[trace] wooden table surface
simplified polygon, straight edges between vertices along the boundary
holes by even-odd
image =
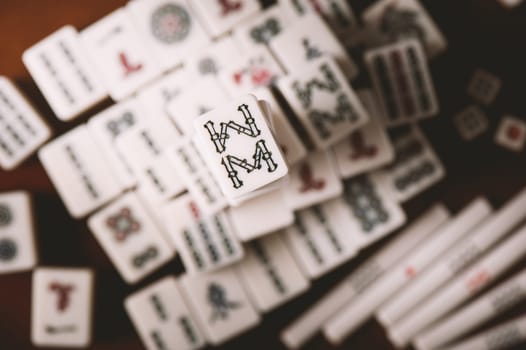
[[[448,176],[441,183],[404,205],[409,218],[413,218],[438,199],[442,201],[455,213],[476,196],[485,195],[497,208],[526,184],[526,153],[514,154],[494,144],[493,139],[496,127],[502,115],[508,113],[526,119],[525,77],[526,52],[524,41],[526,33],[526,5],[509,12],[498,5],[496,0],[437,0],[423,2],[448,38],[449,48],[446,53],[431,62],[431,66],[441,105],[440,115],[424,122],[422,126],[446,166]],[[12,172],[0,172],[0,192],[18,189],[33,192],[40,264],[47,266],[89,266],[96,269],[97,278],[92,349],[125,350],[144,349],[123,309],[122,302],[127,295],[168,274],[181,274],[181,262],[175,261],[137,285],[129,286],[122,281],[82,221],[71,219],[35,156],[34,157]],[[12,78],[30,98],[52,126],[56,134],[61,134],[110,104],[110,100],[71,123],[62,123],[55,118],[22,64],[21,55],[24,50],[63,25],[71,24],[81,29],[124,4],[125,0],[0,0],[0,74]],[[220,347],[224,349],[284,349],[278,338],[279,330],[347,274],[377,247],[372,247],[357,258],[314,283],[307,293],[266,316],[259,327]],[[30,343],[30,306],[31,272],[0,276],[0,350],[34,349]],[[503,81],[503,87],[495,103],[486,110],[490,119],[491,129],[477,140],[467,143],[461,141],[452,124],[452,116],[462,108],[471,103],[465,92],[467,82],[476,67],[483,67],[500,76]],[[372,320],[338,348],[340,349],[392,349],[381,328]],[[320,335],[309,343],[304,349],[332,349]],[[358,14],[373,1],[352,0],[353,7]],[[504,316],[523,313],[526,309],[523,305]],[[525,260],[515,270],[526,265]]]

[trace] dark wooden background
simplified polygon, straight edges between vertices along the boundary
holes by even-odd
[[[447,177],[441,183],[403,206],[411,219],[435,201],[442,200],[455,213],[477,195],[485,195],[497,208],[526,184],[526,153],[516,154],[501,148],[493,143],[495,130],[502,115],[508,113],[526,119],[525,89],[526,37],[526,5],[510,11],[501,8],[496,0],[437,0],[423,2],[449,40],[449,50],[430,64],[441,103],[441,111],[438,117],[424,122],[422,126],[447,168]],[[34,157],[12,172],[0,172],[0,192],[21,189],[33,192],[40,264],[48,266],[89,266],[96,269],[97,277],[93,342],[91,349],[131,350],[143,348],[141,343],[123,309],[122,302],[125,296],[167,274],[182,273],[180,261],[175,261],[137,285],[129,286],[123,282],[82,221],[76,221],[70,218],[37,159]],[[55,118],[22,64],[21,55],[24,50],[63,25],[72,24],[80,30],[125,3],[125,0],[0,0],[0,73],[13,79],[30,98],[52,126],[56,134],[62,133],[112,103],[108,101],[71,123],[62,123]],[[278,337],[279,331],[299,313],[314,302],[376,248],[372,247],[353,261],[315,282],[308,292],[285,306],[265,316],[259,327],[224,345],[222,349],[283,349]],[[31,273],[25,273],[0,276],[0,350],[12,350],[34,349],[30,343],[30,307]],[[476,67],[482,67],[501,76],[503,87],[495,103],[486,109],[491,125],[489,132],[473,142],[465,143],[459,138],[452,124],[452,116],[471,102],[465,93],[467,81]],[[339,349],[392,349],[381,328],[372,320],[344,343]],[[331,349],[320,335],[307,345],[306,349]],[[353,0],[352,5],[358,15],[371,1]],[[506,318],[526,311],[523,305],[504,316]],[[525,259],[515,270],[526,265]]]

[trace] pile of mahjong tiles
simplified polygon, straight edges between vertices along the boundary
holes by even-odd
[[[368,7],[357,21],[346,0],[282,1],[264,7],[255,0],[134,0],[81,30],[66,25],[26,50],[21,59],[56,116],[65,123],[86,112],[109,96],[116,103],[52,140],[50,128],[8,78],[0,77],[0,167],[10,171],[35,152],[71,217],[83,219],[123,280],[132,286],[179,255],[185,271],[181,276],[166,276],[126,297],[122,304],[147,350],[194,349],[221,344],[260,324],[263,315],[307,291],[315,280],[357,256],[361,250],[397,230],[396,234],[346,278],[281,332],[281,341],[290,349],[299,348],[320,331],[330,343],[339,344],[373,316],[385,326],[390,341],[400,349],[412,343],[417,349],[499,349],[526,341],[526,315],[510,320],[477,335],[476,328],[526,299],[526,273],[524,269],[496,285],[492,283],[526,256],[526,188],[495,210],[483,196],[474,199],[455,214],[437,202],[409,223],[401,205],[444,178],[446,170],[417,123],[438,114],[439,104],[428,65],[446,50],[447,41],[419,0],[380,0]],[[31,339],[35,346],[87,347],[91,343],[93,287],[97,277],[94,268],[37,267],[30,195],[24,192],[0,193],[0,273],[33,269]],[[479,68],[465,90],[474,102],[453,119],[461,137],[470,141],[490,128],[484,109],[491,105],[502,86],[499,77]],[[526,123],[519,118],[505,115],[496,133],[496,143],[520,153],[526,136]],[[359,89],[354,87],[357,76],[368,77],[369,84]],[[512,8],[519,1],[499,1]]]

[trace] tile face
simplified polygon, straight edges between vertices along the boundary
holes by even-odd
[[[93,215],[88,220],[88,226],[124,280],[128,283],[135,283],[167,262],[173,257],[173,252],[157,226],[135,194],[131,192],[124,195]]]
[[[526,123],[522,120],[512,116],[506,116],[502,118],[495,136],[495,142],[500,145],[508,149],[517,152],[521,152],[524,146],[526,139]]]
[[[182,133],[191,137],[194,132],[193,127],[193,120],[199,116],[213,109],[220,107],[229,97],[224,90],[215,76],[206,76],[197,80],[194,85],[188,86],[181,94],[170,101],[166,107],[166,111]]]
[[[158,64],[142,42],[138,40],[139,34],[133,22],[124,9],[118,9],[83,30],[80,35],[83,44],[91,60],[100,74],[113,100],[118,101],[123,99],[133,93],[141,87],[158,76],[160,72]]]
[[[36,265],[37,261],[34,238],[33,215],[29,196],[26,192],[12,192],[0,193],[0,274],[22,271],[31,269]]]
[[[335,34],[339,37],[340,41],[345,42],[350,39],[351,34],[355,34],[359,26],[354,14],[348,2],[344,0],[318,0],[314,1],[306,0],[281,0],[278,2],[288,8],[290,13],[292,13],[298,17],[302,17],[311,13],[315,13],[323,18],[324,20]]]
[[[127,8],[137,26],[139,32],[146,45],[154,51],[157,59],[160,62],[163,69],[168,69],[181,63],[186,55],[187,55],[209,45],[209,39],[207,35],[190,7],[186,0],[136,0],[128,3]]]
[[[257,88],[274,84],[278,78],[282,77],[284,73],[280,66],[272,56],[266,47],[262,46],[253,49],[237,58],[220,72],[219,76],[221,81],[231,96],[237,97],[252,91]]]
[[[166,109],[168,103],[181,94],[190,79],[194,79],[187,69],[181,68],[182,69],[177,69],[167,74],[137,92],[137,98],[143,108],[148,114],[148,116],[154,117],[167,116]]]
[[[288,165],[292,165],[296,163],[307,155],[307,151],[305,146],[291,124],[288,118],[269,88],[263,87],[252,91],[259,101],[263,100],[267,103],[270,110],[270,123],[272,127],[276,141],[277,141],[284,155]]]
[[[482,69],[477,69],[474,73],[468,85],[467,90],[468,95],[474,99],[475,101],[485,105],[489,105],[494,102],[495,99],[500,90],[502,83],[500,78],[489,72]]]
[[[383,113],[387,117],[384,121],[387,126],[393,126],[413,122],[423,118],[430,117],[438,113],[438,103],[433,84],[422,47],[417,39],[408,39],[396,43],[387,45],[367,51],[365,55],[365,61],[371,77],[376,94],[380,97]]]
[[[453,119],[453,122],[457,130],[457,131],[464,140],[469,141],[473,140],[488,130],[489,126],[489,121],[487,116],[485,112],[479,107],[475,105],[467,107],[455,115]]]
[[[312,279],[317,278],[343,263],[347,261],[357,253],[359,242],[352,239],[346,226],[349,221],[345,205],[337,199],[296,212],[295,223],[284,231],[287,244],[303,271]]]
[[[277,36],[285,30],[288,30],[292,19],[283,7],[278,5],[273,5],[273,6],[258,14],[246,19],[243,23],[237,26],[234,31],[234,36],[245,50],[250,50],[257,45],[268,45]]]
[[[37,346],[78,348],[87,347],[91,341],[93,292],[94,277],[92,271],[88,269],[54,268],[39,268],[33,273],[31,335],[32,343]]]
[[[134,186],[136,182],[135,175],[129,165],[115,147],[115,140],[136,125],[142,120],[146,119],[145,113],[136,99],[129,99],[116,104],[90,118],[87,124],[88,129],[104,153],[108,160],[110,166],[121,184],[127,188]]]
[[[256,98],[252,95],[245,95],[227,103],[220,108],[211,111],[194,120],[194,127],[199,144],[197,147],[202,147],[202,153],[206,155],[206,162],[227,198],[238,198],[275,181],[286,175],[288,171],[288,167],[268,126],[263,112],[259,106]]]
[[[103,150],[98,145],[86,126],[80,125],[52,141],[40,149],[38,155],[43,166],[58,192],[68,211],[74,218],[81,218],[117,196],[123,189],[111,168],[110,164],[103,154]]]
[[[393,163],[380,171],[380,175],[392,192],[393,197],[398,200],[403,202],[417,195],[442,179],[445,175],[445,168],[420,129],[416,126],[412,126],[397,135],[393,135],[392,140],[395,151],[395,159]]]
[[[332,58],[324,56],[305,65],[303,69],[280,80],[278,84],[280,90],[318,148],[325,149],[343,138],[367,122],[369,117],[355,93],[348,83],[342,72]]]
[[[204,0],[202,1],[193,1],[191,6],[195,6],[197,12],[207,30],[212,36],[217,37],[229,31],[245,19],[257,13],[260,9],[260,5],[258,1],[248,0]]]
[[[251,304],[249,299],[240,282],[239,278],[233,270],[229,268],[225,268],[213,273],[194,275],[183,275],[179,280],[184,294],[192,310],[198,319],[198,321],[210,343],[214,345],[218,345],[232,338],[257,325],[260,321],[260,317]]]
[[[380,36],[378,40],[385,42],[406,38],[410,36],[418,38],[422,43],[428,56],[433,57],[443,52],[447,47],[447,43],[445,38],[433,20],[418,0],[382,0],[377,2],[364,11],[362,16],[362,20],[365,26],[370,30],[377,32]]]
[[[377,173],[372,173],[367,175],[363,175],[353,178],[344,181],[344,189],[343,198],[336,198],[346,205],[348,214],[350,218],[347,224],[344,226],[349,237],[363,247],[369,245],[390,233],[405,223],[406,219],[404,212],[397,201],[392,195],[384,179]]]
[[[242,54],[242,51],[237,42],[230,36],[226,36],[214,42],[209,46],[190,56],[185,60],[184,65],[192,75],[198,78],[217,75],[223,69],[228,66]]]
[[[152,203],[159,204],[165,202],[169,199],[179,194],[185,190],[184,182],[179,175],[179,173],[170,161],[166,150],[157,157],[153,158],[142,170],[137,173],[138,186],[149,199]]]
[[[13,169],[32,154],[51,136],[51,131],[42,118],[33,108],[22,94],[8,78],[0,76],[0,128],[5,130],[0,137],[0,167],[5,170],[9,170]]]
[[[174,277],[166,277],[127,297],[124,303],[127,312],[141,338],[143,343],[148,350],[169,349],[191,350],[200,348],[204,346],[204,338],[188,308]]]
[[[307,290],[309,286],[309,281],[303,274],[281,237],[281,233],[275,233],[250,242],[247,246],[246,256],[236,267],[242,282],[250,297],[254,302],[257,309],[266,312],[275,308]]]
[[[261,195],[254,198],[250,199],[235,207],[234,206],[229,209],[230,217],[238,235],[242,241],[247,241],[268,233],[276,231],[292,224],[294,220],[294,216],[292,211],[288,206],[283,195],[282,191],[279,189]]]
[[[142,121],[116,140],[116,147],[125,160],[131,167],[133,171],[140,172],[150,165],[153,159],[160,157],[163,151],[175,143],[180,138],[175,127],[167,117],[160,116],[158,117],[152,117]]]
[[[371,117],[368,123],[363,127],[353,132],[347,137],[334,145],[332,149],[336,162],[339,175],[344,178],[348,178],[377,168],[390,162],[394,159],[394,149],[383,126],[379,120],[380,116],[377,105],[377,99],[371,90],[360,90],[358,95]]]
[[[289,176],[289,183],[283,186],[286,201],[290,208],[295,210],[305,208],[325,201],[340,195],[343,189],[341,181],[336,172],[332,155],[324,151],[318,151],[308,155],[305,159],[291,168]]]
[[[278,35],[271,43],[271,49],[278,59],[290,73],[301,70],[303,65],[325,55],[329,56],[334,58],[347,77],[351,79],[356,77],[358,73],[358,68],[345,49],[335,36],[319,16],[314,13],[308,13],[296,22],[289,28]]]
[[[239,242],[226,214],[222,212],[212,215],[205,215],[196,204],[190,195],[183,195],[168,203],[165,207],[165,220],[171,238],[178,251],[188,273],[193,274],[200,272],[216,270],[241,259],[244,253],[242,246]]]
[[[214,214],[227,207],[227,202],[219,186],[203,160],[193,141],[189,139],[185,139],[172,148],[167,151],[167,157],[172,164],[182,182],[188,190],[192,198],[206,215],[210,215]]]
[[[91,107],[106,97],[107,93],[98,78],[99,78],[91,63],[86,58],[86,54],[80,42],[76,29],[71,26],[65,26],[47,37],[24,52],[22,58],[25,65],[37,85],[58,118],[64,121],[70,120]]]

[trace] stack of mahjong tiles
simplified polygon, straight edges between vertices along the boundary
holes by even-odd
[[[7,131],[0,133],[0,166],[11,170],[41,146],[38,156],[71,217],[83,219],[125,283],[136,285],[179,255],[185,271],[181,276],[166,276],[128,296],[122,303],[147,349],[192,349],[221,344],[259,324],[263,315],[307,291],[311,283],[357,256],[360,251],[400,229],[398,235],[332,293],[282,333],[283,343],[290,348],[298,348],[321,329],[329,341],[338,343],[376,312],[383,321],[385,303],[417,275],[442,266],[437,258],[460,243],[448,259],[455,262],[471,246],[478,250],[460,265],[475,269],[460,276],[460,269],[440,275],[442,280],[400,298],[403,311],[393,306],[393,318],[387,302],[385,323],[394,344],[401,347],[414,340],[424,348],[447,336],[425,333],[431,323],[467,298],[463,294],[448,302],[456,287],[481,269],[473,262],[481,255],[480,265],[507,255],[507,260],[490,272],[499,275],[524,254],[524,228],[486,255],[526,215],[523,192],[494,215],[486,198],[477,198],[452,218],[444,205],[437,203],[408,225],[402,205],[445,177],[445,168],[417,123],[438,113],[439,107],[427,61],[446,50],[446,40],[418,0],[380,0],[364,11],[361,26],[344,0],[293,1],[283,0],[263,8],[257,0],[216,1],[134,0],[81,30],[67,25],[26,50],[22,60],[56,116],[67,122],[87,113],[109,96],[116,103],[46,144],[51,133],[36,111],[8,79],[0,79],[0,121]],[[91,339],[94,269],[38,267],[33,274],[32,341],[37,346],[88,347]],[[29,270],[37,265],[27,194],[0,194],[0,271]],[[436,312],[432,305],[405,320],[406,313],[449,279],[452,286],[436,297],[444,307]],[[26,213],[15,217],[15,225],[25,225],[19,242],[9,229],[3,239],[2,222],[10,223],[10,211],[2,211],[2,203]],[[358,87],[357,78],[369,75],[371,85]],[[476,326],[471,324],[458,331],[456,338]],[[493,239],[475,239],[490,231]],[[350,50],[364,56],[351,58]],[[480,280],[472,292],[488,281]],[[418,20],[405,24],[407,16]]]

